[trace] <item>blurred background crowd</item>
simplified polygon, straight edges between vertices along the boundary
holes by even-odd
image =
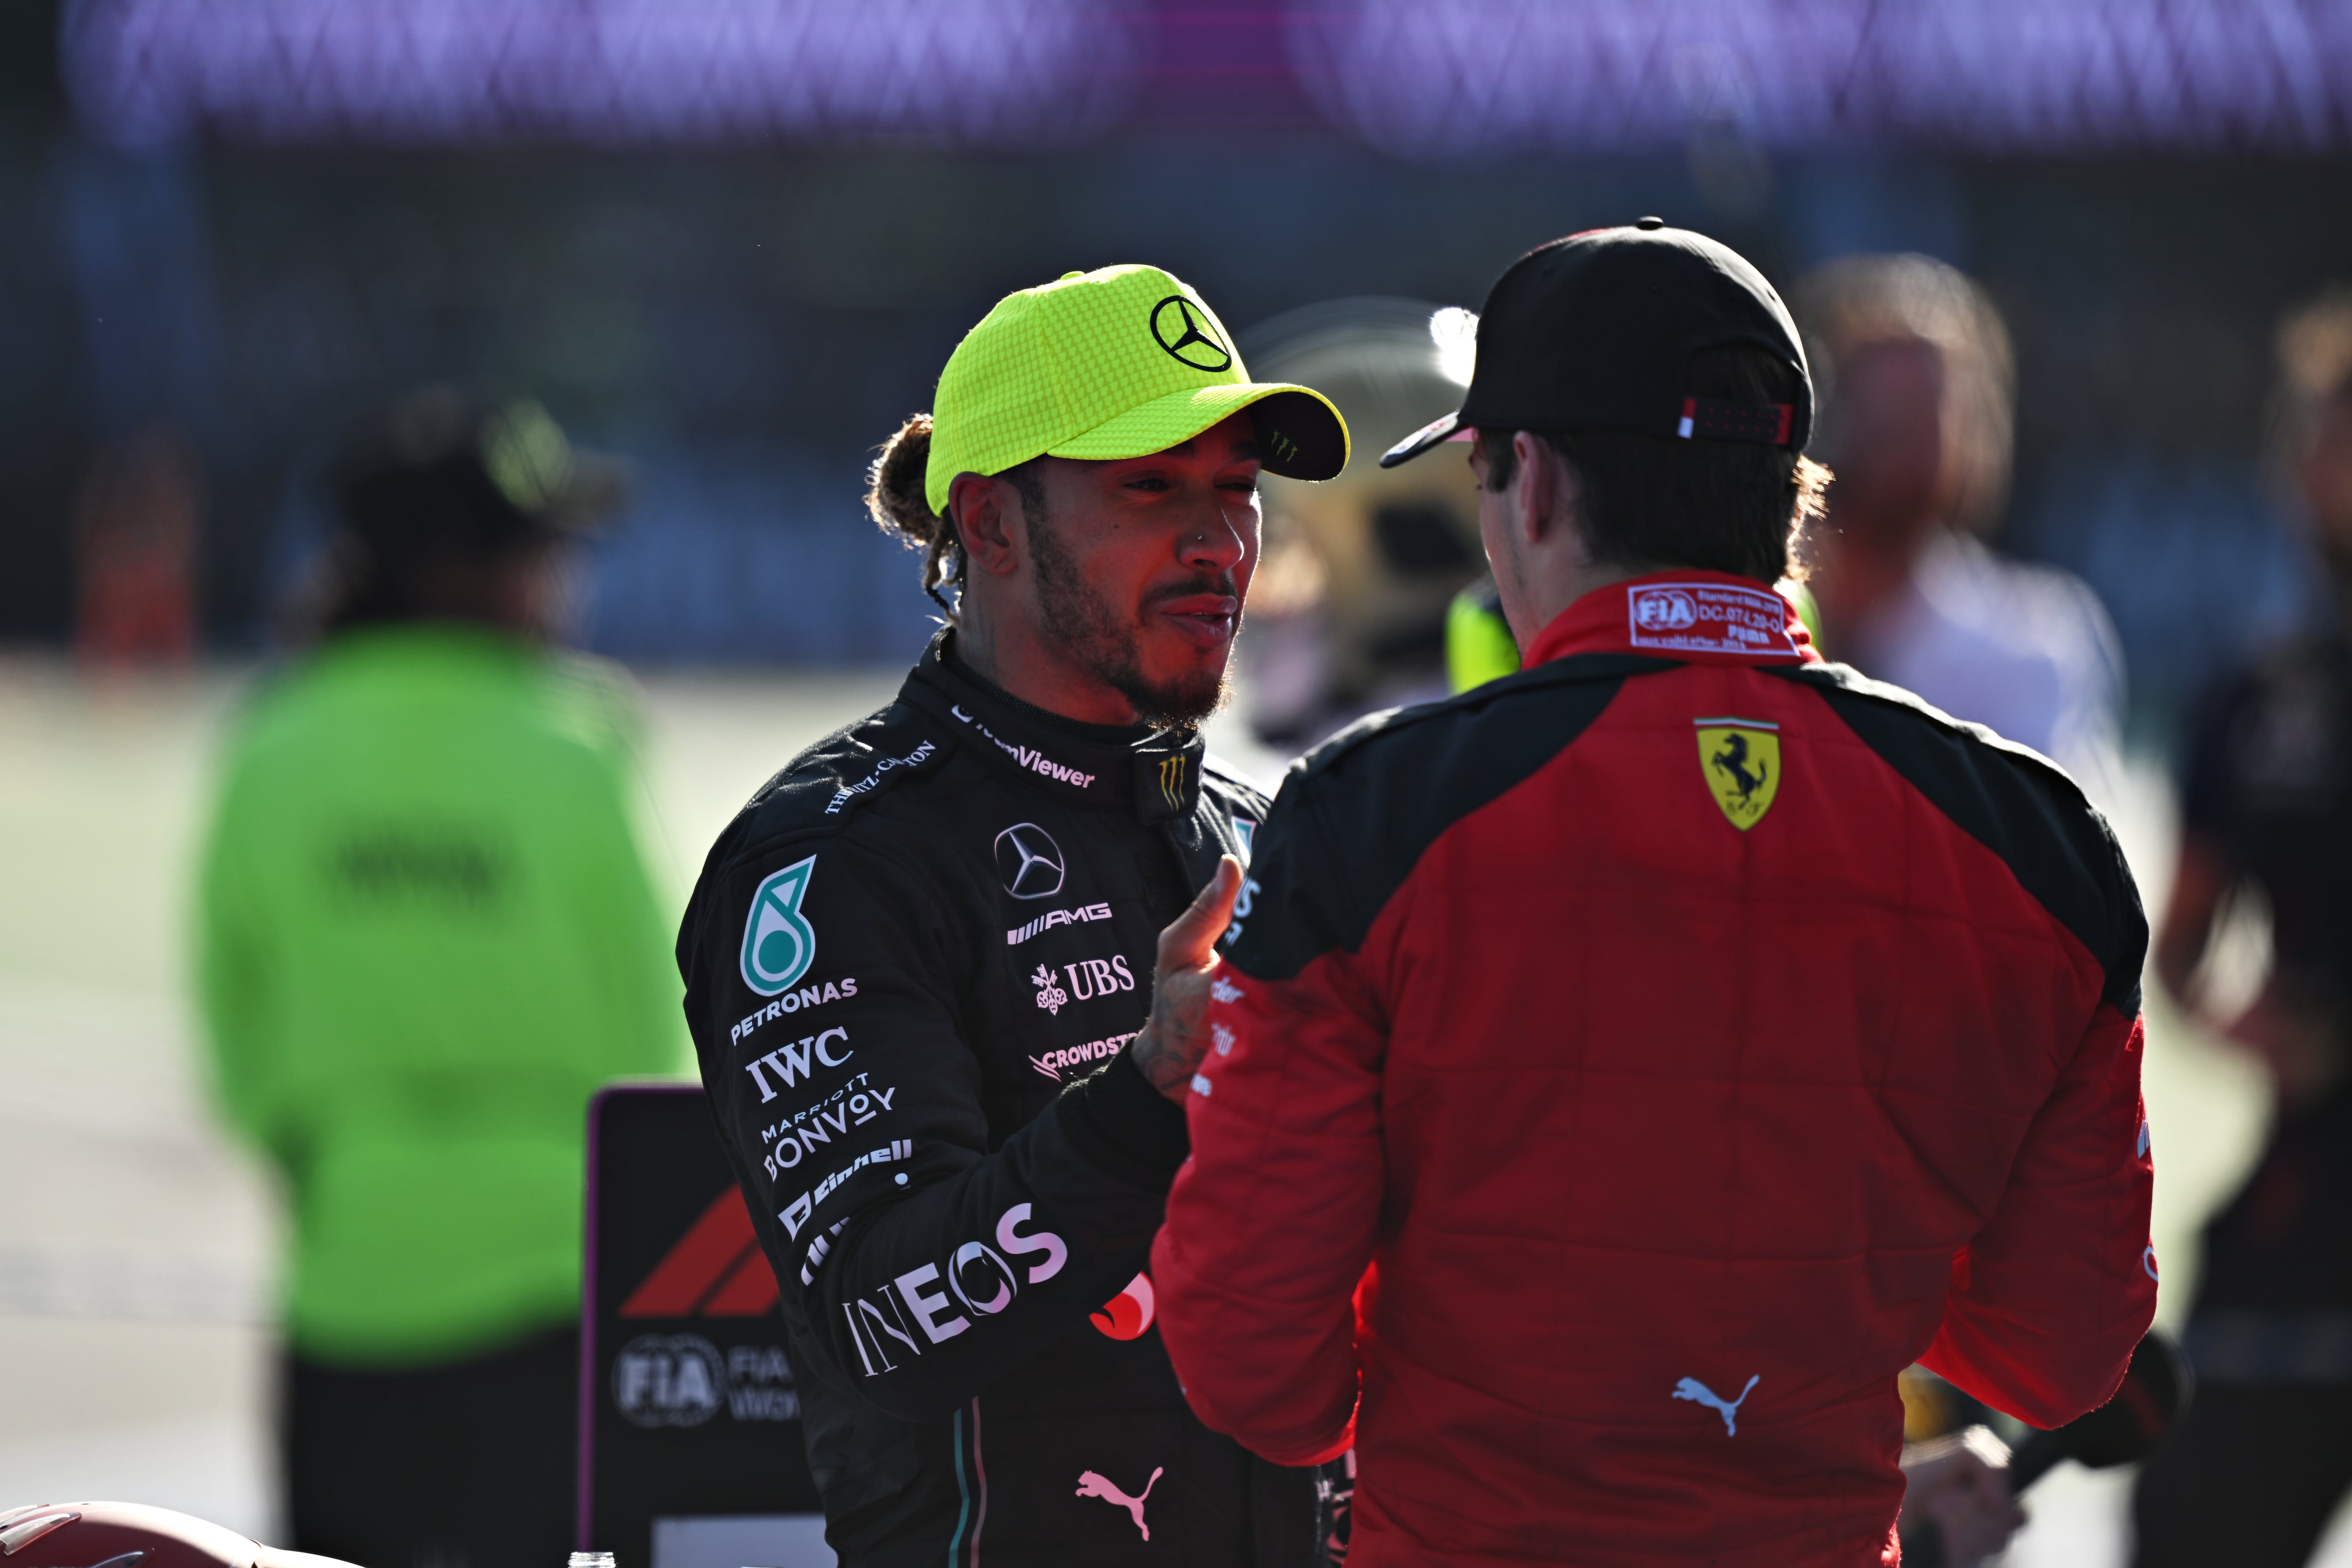
[[[19,0],[0,12],[0,1502],[111,1491],[268,1530],[283,1515],[270,1432],[284,1177],[216,1132],[193,956],[197,863],[243,693],[312,643],[338,591],[344,447],[364,412],[430,383],[542,411],[614,480],[602,530],[535,592],[533,625],[633,668],[644,727],[616,730],[660,924],[730,809],[796,748],[876,704],[931,629],[914,560],[878,536],[857,505],[873,446],[919,407],[958,335],[1003,294],[1075,268],[1149,260],[1212,300],[1255,374],[1322,387],[1349,416],[1358,458],[1327,487],[1272,482],[1238,701],[1212,741],[1264,774],[1353,715],[1509,666],[1478,634],[1479,557],[1467,478],[1443,458],[1381,475],[1371,456],[1458,401],[1486,283],[1542,238],[1654,213],[1732,243],[1781,287],[1808,334],[1825,410],[1812,450],[1841,476],[1812,547],[1809,610],[1827,651],[2060,758],[2114,815],[2154,916],[2168,907],[2180,834],[2179,759],[2255,743],[2210,717],[2231,672],[2336,624],[2330,525],[2352,540],[2352,5],[2338,0],[1997,0],[1885,7],[1863,0]],[[2261,868],[2219,857],[2165,976],[2196,1008],[2152,985],[2148,1076],[2168,1324],[2185,1323],[2200,1226],[2255,1167],[2272,1116],[2272,1078],[2219,1030],[2275,979]],[[2123,1562],[2127,1479],[2054,1481],[2012,1562]],[[2253,807],[2208,801],[2189,828],[2217,852]]]

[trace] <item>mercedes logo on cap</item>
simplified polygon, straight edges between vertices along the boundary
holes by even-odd
[[[1065,878],[1065,858],[1058,846],[1047,831],[1034,823],[1021,823],[1002,831],[993,842],[997,866],[1008,892],[1016,899],[1030,900],[1051,897],[1061,890]]]
[[[1153,309],[1150,323],[1155,338],[1166,353],[1190,367],[1214,374],[1230,368],[1234,358],[1215,334],[1200,308],[1182,294],[1165,297]]]

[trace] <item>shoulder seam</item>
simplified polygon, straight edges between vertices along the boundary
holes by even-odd
[[[852,742],[872,758],[864,777],[846,782],[856,767],[836,766],[835,758],[819,756],[829,748],[837,748],[860,730],[877,724],[887,724],[903,717],[903,705],[895,702],[834,731],[805,747],[759,787],[745,804],[738,816],[739,822],[766,808],[779,791],[794,783],[831,781],[835,787],[819,815],[837,822],[845,817],[847,809],[903,782],[896,773],[909,764],[928,764],[954,750],[955,737],[923,727],[914,749],[903,756],[889,754],[863,742]],[[816,821],[810,827],[825,826]]]

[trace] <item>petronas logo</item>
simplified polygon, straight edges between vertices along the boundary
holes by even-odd
[[[759,995],[775,995],[788,989],[806,973],[814,959],[816,935],[800,908],[816,859],[813,855],[764,879],[754,895],[744,934],[740,968],[745,984]]]

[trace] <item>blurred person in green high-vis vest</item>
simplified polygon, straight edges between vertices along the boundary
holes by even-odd
[[[633,832],[635,704],[618,672],[552,648],[573,538],[610,506],[610,468],[577,454],[536,404],[488,407],[436,388],[383,410],[352,441],[336,476],[340,524],[312,646],[255,694],[234,733],[200,880],[199,972],[219,1099],[231,1121],[282,1173],[291,1207],[282,1437],[294,1546],[383,1568],[488,1568],[559,1561],[571,1543],[585,1105],[597,1086],[622,1076],[679,1075],[689,1068],[667,928]]]

